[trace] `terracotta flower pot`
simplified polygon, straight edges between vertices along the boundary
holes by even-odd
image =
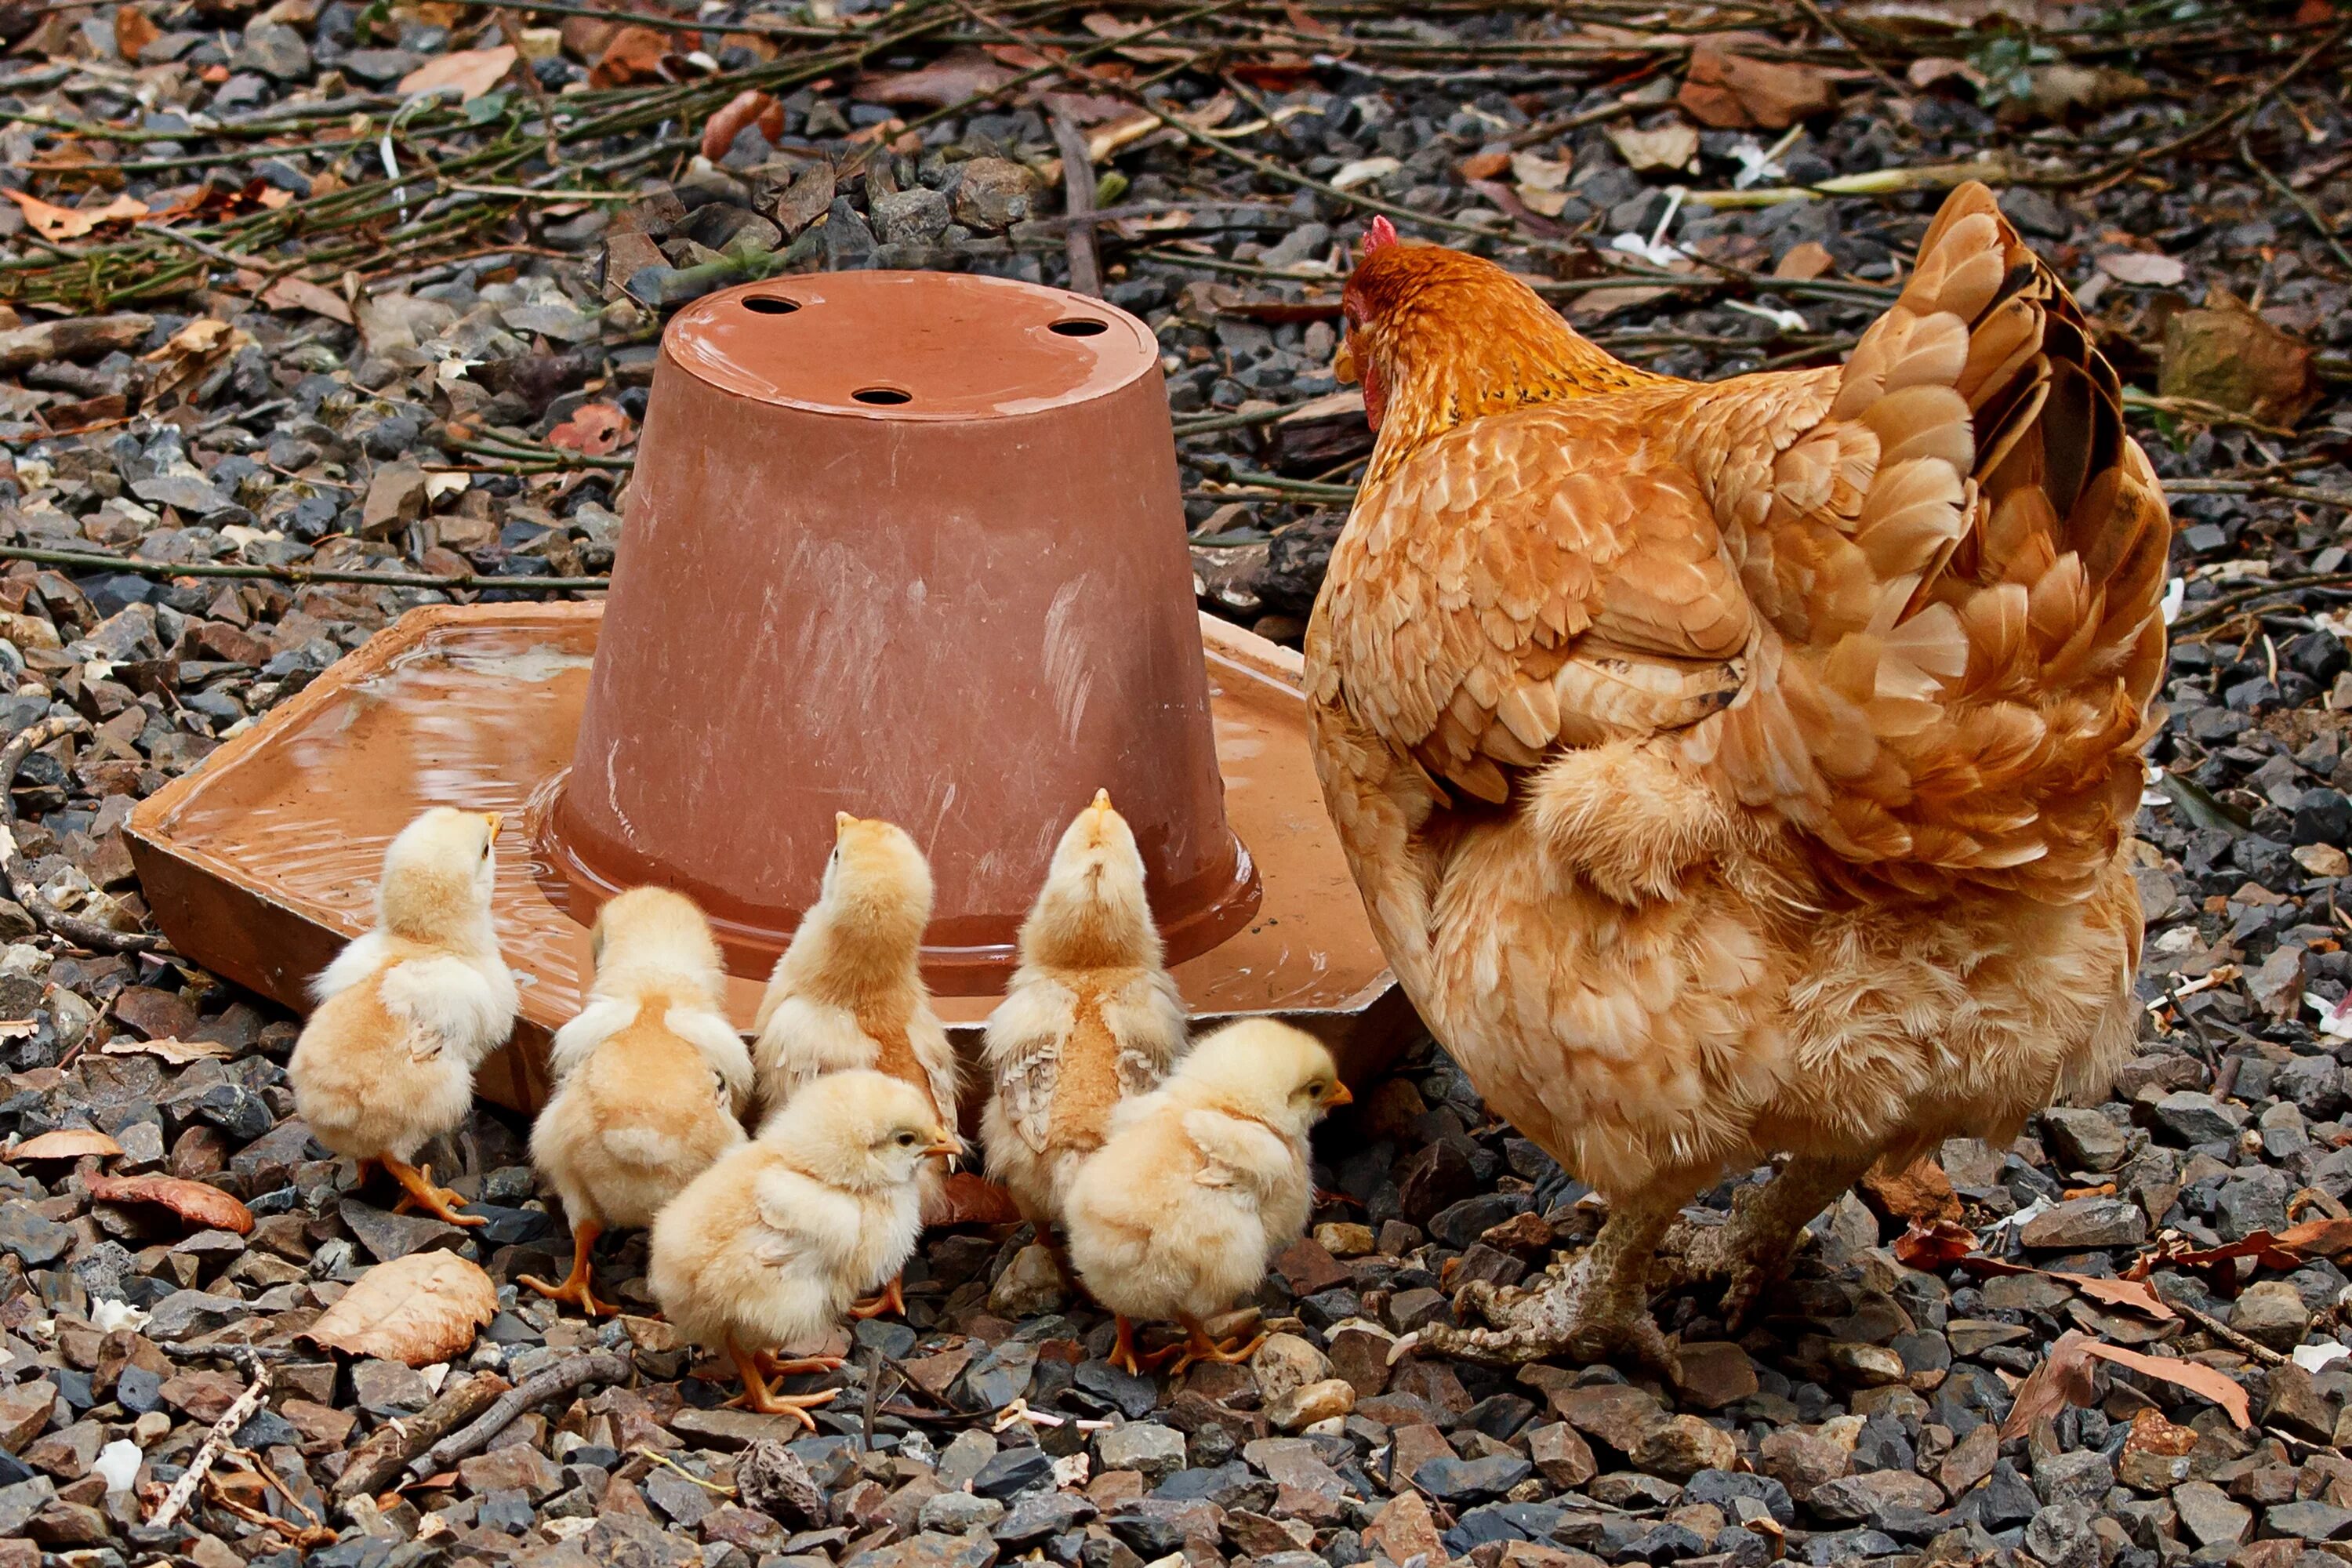
[[[925,967],[935,989],[961,995],[996,989],[1062,826],[1102,786],[1136,827],[1172,962],[1205,951],[1250,921],[1261,896],[1251,858],[1227,827],[1157,342],[1146,324],[1092,298],[975,276],[861,272],[772,280],[709,297],[677,315],[666,332],[571,773],[551,814],[545,850],[568,879],[579,921],[618,888],[655,880],[691,894],[710,912],[737,973],[764,972],[815,895],[839,809],[906,826],[930,855],[939,886]]]

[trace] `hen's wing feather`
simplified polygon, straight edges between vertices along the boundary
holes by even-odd
[[[1772,809],[1829,852],[1815,858],[1835,880],[1932,894],[1957,879],[2063,898],[2084,894],[2132,816],[2142,780],[2137,749],[2163,658],[2159,596],[2170,526],[2152,468],[2122,428],[2116,380],[2061,284],[2033,256],[1981,186],[1964,186],[1945,203],[1898,302],[1864,334],[1819,420],[1777,450],[1748,443],[1741,460],[1770,465],[1761,488],[1714,489],[1712,502],[1760,622],[1742,699],[1688,735],[1685,749],[1748,805]],[[1740,405],[1786,397],[1779,378],[1758,376],[1690,393],[1673,437],[1692,464],[1741,437]]]
[[[1334,552],[1328,635],[1346,676],[1341,697],[1357,719],[1452,786],[1492,802],[1508,798],[1508,770],[1534,766],[1549,748],[1689,725],[1722,705],[1738,683],[1731,664],[1748,637],[1749,607],[1724,556],[1712,510],[1696,481],[1634,425],[1611,413],[1546,405],[1471,423],[1431,443],[1365,494]]]

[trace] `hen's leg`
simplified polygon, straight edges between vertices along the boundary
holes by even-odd
[[[1676,1361],[1648,1310],[1647,1274],[1657,1246],[1684,1202],[1696,1189],[1696,1181],[1672,1179],[1613,1204],[1597,1238],[1573,1264],[1533,1289],[1500,1289],[1477,1281],[1465,1287],[1455,1300],[1493,1326],[1475,1330],[1437,1323],[1399,1340],[1391,1359],[1415,1344],[1449,1355],[1498,1364],[1516,1364],[1559,1356],[1583,1363],[1632,1363],[1670,1373]]]
[[[1760,1187],[1743,1187],[1735,1195],[1732,1217],[1721,1226],[1677,1226],[1664,1246],[1666,1252],[1678,1255],[1675,1274],[1678,1284],[1719,1276],[1727,1280],[1722,1312],[1729,1331],[1737,1332],[1765,1290],[1784,1275],[1801,1230],[1869,1169],[1873,1156],[1800,1155]]]
[[[574,1225],[574,1258],[570,1274],[564,1280],[553,1286],[530,1276],[518,1277],[517,1282],[554,1301],[572,1301],[592,1318],[618,1314],[620,1308],[598,1301],[593,1295],[590,1257],[593,1246],[604,1228],[597,1221],[583,1219]]]
[[[394,1213],[403,1213],[416,1210],[458,1226],[482,1226],[488,1223],[488,1217],[461,1214],[456,1206],[467,1201],[460,1194],[432,1183],[430,1165],[417,1168],[387,1155],[381,1157],[383,1167],[404,1190],[404,1196],[396,1203]]]
[[[904,1318],[906,1310],[902,1277],[895,1275],[877,1296],[852,1303],[846,1311],[849,1317],[861,1320],[874,1318],[892,1311]]]

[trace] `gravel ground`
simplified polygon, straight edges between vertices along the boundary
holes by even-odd
[[[2344,32],[2329,7],[1879,5],[1794,9],[1278,5],[751,9],[716,0],[694,18],[541,6],[193,4],[0,8],[0,731],[20,735],[13,899],[0,912],[0,1568],[136,1563],[978,1568],[1033,1554],[1086,1568],[1506,1564],[1919,1561],[2309,1568],[2352,1556],[2351,1291],[2352,1107],[2347,837],[2352,416],[2336,349],[2352,340]],[[1690,377],[1833,360],[1884,304],[1955,164],[1978,170],[2099,320],[2176,510],[2181,599],[2159,766],[2133,850],[2149,920],[2145,1046],[2105,1104],[2050,1111],[2008,1149],[1967,1143],[1833,1206],[1757,1326],[1732,1341],[1704,1294],[1658,1303],[1685,1362],[1672,1388],[1601,1366],[1505,1372],[1386,1351],[1468,1281],[1529,1278],[1598,1225],[1585,1194],[1427,1047],[1325,1137],[1327,1202],[1250,1308],[1275,1334],[1250,1367],[1202,1366],[1173,1388],[1113,1372],[1103,1315],[1064,1300],[1025,1230],[934,1231],[908,1273],[908,1318],[862,1323],[817,1436],[717,1405],[732,1390],[651,1317],[584,1326],[510,1283],[569,1258],[513,1120],[481,1110],[434,1162],[492,1221],[474,1233],[379,1209],[291,1119],[289,1018],[139,940],[144,910],[121,829],[131,805],[417,604],[554,594],[606,571],[662,315],[713,287],[809,268],[942,267],[1058,283],[1070,278],[1065,148],[1088,147],[1103,291],[1160,332],[1203,605],[1294,644],[1369,439],[1329,374],[1339,274],[1370,210],[1528,273],[1615,353]],[[445,1359],[419,1368],[303,1338],[372,1268],[474,1260],[497,1292]],[[646,1310],[641,1237],[604,1254],[598,1292]],[[420,69],[472,98],[415,96]]]

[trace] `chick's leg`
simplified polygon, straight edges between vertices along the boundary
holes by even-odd
[[[1732,1217],[1719,1227],[1676,1224],[1661,1250],[1675,1261],[1670,1271],[1678,1284],[1719,1276],[1727,1280],[1722,1310],[1727,1328],[1736,1333],[1765,1291],[1785,1273],[1802,1228],[1855,1183],[1872,1163],[1872,1155],[1800,1154],[1763,1185],[1743,1187],[1735,1194]]]
[[[895,1275],[876,1297],[853,1302],[846,1311],[852,1319],[868,1319],[894,1312],[902,1317],[906,1311],[902,1276]]]
[[[467,1201],[461,1194],[432,1183],[430,1164],[415,1168],[387,1154],[382,1157],[382,1164],[404,1190],[404,1195],[395,1205],[394,1212],[422,1211],[446,1223],[462,1226],[479,1226],[488,1225],[488,1217],[460,1214],[456,1206]]]
[[[1535,1289],[1497,1289],[1478,1281],[1464,1287],[1455,1302],[1488,1321],[1486,1329],[1433,1324],[1398,1342],[1391,1359],[1414,1345],[1469,1360],[1507,1365],[1561,1356],[1582,1363],[1630,1363],[1670,1373],[1676,1361],[1648,1310],[1646,1279],[1654,1253],[1682,1205],[1696,1189],[1696,1179],[1666,1179],[1613,1204],[1597,1238],[1574,1263]]]
[[[574,1224],[574,1257],[570,1274],[560,1284],[551,1285],[530,1276],[519,1277],[517,1282],[552,1300],[572,1302],[592,1317],[619,1314],[620,1307],[600,1302],[593,1296],[590,1255],[594,1243],[602,1232],[601,1223],[583,1218]]]
[[[761,1414],[787,1415],[798,1420],[809,1432],[815,1432],[815,1424],[807,1410],[834,1401],[839,1391],[831,1389],[806,1394],[783,1394],[772,1390],[761,1369],[760,1357],[746,1351],[730,1338],[725,1347],[743,1384],[745,1394],[727,1403]]]
[[[1145,1361],[1139,1356],[1135,1342],[1135,1325],[1124,1313],[1115,1313],[1116,1341],[1108,1360],[1110,1364],[1132,1376],[1141,1376]]]

